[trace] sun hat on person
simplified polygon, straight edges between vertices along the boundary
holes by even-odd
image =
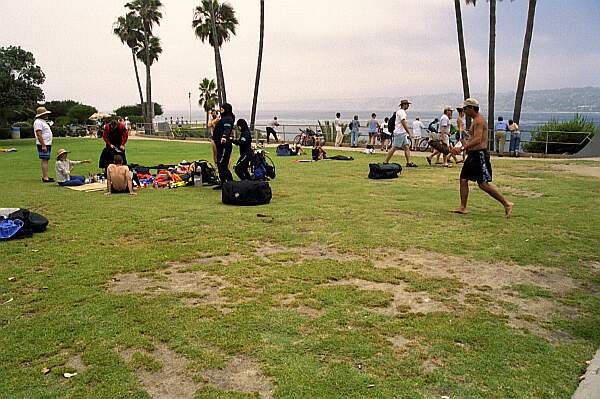
[[[36,110],[36,118],[38,118],[44,115],[51,114],[50,110],[49,112],[45,107],[38,107]]]
[[[406,99],[402,99],[399,105],[400,106],[404,105],[408,105],[412,104],[411,102]]]
[[[463,109],[468,106],[475,107],[479,107],[480,105],[479,101],[473,98],[469,98],[465,100],[464,101],[461,107]]]
[[[444,113],[448,111],[454,111],[454,109],[453,108],[449,106],[445,106],[443,113],[444,111]]]
[[[64,154],[68,154],[70,152],[64,149],[59,149],[57,153],[56,158],[57,159]]]

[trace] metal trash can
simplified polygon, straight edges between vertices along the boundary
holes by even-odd
[[[21,138],[20,134],[21,132],[20,127],[11,127],[11,139],[19,139]]]

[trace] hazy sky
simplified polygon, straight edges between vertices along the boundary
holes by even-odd
[[[410,95],[461,92],[461,84],[453,0],[380,0],[368,2],[353,0],[266,0],[266,34],[260,102],[271,105],[288,100],[311,98],[402,97]],[[43,87],[47,99],[74,99],[110,112],[119,105],[139,102],[130,52],[112,33],[111,26],[118,16],[124,14],[123,0],[0,0],[0,46],[17,45],[32,52],[48,77]],[[527,86],[528,90],[580,86],[600,86],[600,23],[600,10],[597,0],[539,0]],[[215,77],[213,50],[195,38],[191,25],[193,10],[198,0],[163,0],[163,22],[156,32],[161,38],[164,52],[153,68],[153,99],[171,110],[185,110],[188,106],[188,91],[196,104],[198,84],[202,77]],[[239,108],[247,108],[251,103],[256,66],[259,14],[259,0],[229,0],[237,12],[240,24],[237,35],[221,49],[229,100]],[[527,0],[498,2],[497,61],[497,91],[515,91],[527,12]],[[482,0],[476,8],[463,6],[463,13],[472,91],[485,92],[487,87],[488,5]]]

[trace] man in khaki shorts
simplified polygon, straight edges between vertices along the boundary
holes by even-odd
[[[386,164],[389,162],[396,150],[403,149],[405,155],[407,167],[416,167],[418,166],[411,161],[410,142],[408,138],[409,131],[408,123],[408,119],[406,111],[409,107],[411,103],[407,100],[402,100],[399,105],[399,108],[396,113],[395,127],[393,135],[391,148],[388,153],[384,162]]]
[[[503,205],[506,218],[510,218],[512,214],[514,204],[508,201],[492,183],[492,170],[489,153],[487,149],[488,141],[488,130],[486,122],[479,112],[479,102],[472,98],[465,100],[462,106],[467,116],[473,118],[473,124],[472,124],[467,137],[459,142],[463,145],[457,145],[452,149],[452,153],[456,155],[460,154],[464,147],[468,155],[461,170],[460,181],[460,198],[461,202],[460,207],[451,212],[461,214],[468,214],[467,206],[469,191],[469,181],[477,181],[480,188]]]

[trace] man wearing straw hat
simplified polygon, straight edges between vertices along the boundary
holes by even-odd
[[[396,113],[395,128],[393,133],[392,146],[388,153],[384,162],[386,164],[389,162],[396,150],[403,149],[405,154],[406,162],[406,167],[418,167],[415,163],[411,162],[410,143],[408,139],[409,131],[407,114],[406,111],[409,107],[411,103],[405,99],[400,102],[398,111]]]
[[[51,154],[52,141],[53,137],[52,131],[48,122],[49,115],[51,112],[44,107],[38,107],[36,110],[36,118],[33,125],[34,134],[35,134],[38,156],[41,161],[42,177],[42,181],[45,183],[49,183],[54,182],[54,179],[48,176],[48,165]]]

